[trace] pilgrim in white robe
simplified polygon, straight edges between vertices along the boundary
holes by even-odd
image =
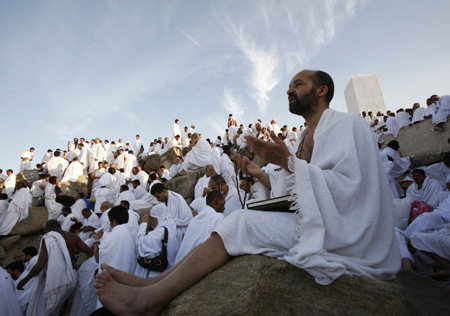
[[[435,209],[438,205],[439,195],[443,190],[442,186],[436,180],[429,178],[431,177],[426,177],[422,185],[422,189],[418,189],[417,183],[413,182],[408,188],[406,192],[406,196],[411,198],[411,200],[419,202],[421,201],[425,202]]]
[[[393,199],[397,199],[401,196],[403,196],[403,191],[401,187],[397,181],[395,179],[394,175],[392,171],[394,168],[394,162],[390,160],[387,159],[389,158],[385,155],[380,155],[383,163],[386,174],[388,179],[391,192],[392,196]]]
[[[41,164],[47,163],[50,159],[51,158],[53,157],[53,153],[48,153],[47,151],[46,155],[45,153],[41,161]]]
[[[104,154],[104,150],[102,144],[100,143],[95,143],[92,147],[90,151],[89,160],[89,173],[92,173],[97,167],[98,169],[98,162],[101,161]]]
[[[396,117],[389,116],[386,121],[386,125],[387,131],[386,130],[385,134],[391,134],[395,137],[399,136],[398,135],[398,132],[399,130],[396,123],[395,118]]]
[[[32,278],[24,285],[23,290],[20,290],[16,289],[16,293],[19,304],[23,313],[25,313],[32,294],[34,280],[36,279],[36,276]],[[37,263],[38,257],[37,255],[33,256],[26,265],[26,267],[24,271],[15,282],[16,286],[15,288],[16,288],[19,282],[26,276],[27,276],[36,263]]]
[[[385,147],[380,153],[382,157],[382,161],[384,161],[388,160],[387,156],[389,156],[393,159],[394,165],[391,170],[390,172],[393,177],[396,178],[400,176],[405,173],[408,169],[411,163],[410,161],[410,157],[400,157],[399,152],[389,147]]]
[[[3,214],[8,208],[9,207],[9,203],[7,199],[3,200],[0,200],[0,219]]]
[[[424,116],[426,111],[426,109],[422,107],[421,107],[414,109],[412,120],[412,124],[419,122],[424,120]]]
[[[398,112],[395,118],[396,125],[399,132],[402,128],[403,128],[408,126],[412,124],[411,119],[407,112],[401,111],[402,112]]]
[[[136,199],[132,191],[131,190],[127,190],[122,192],[118,195],[118,196],[113,204],[115,205],[119,205],[122,200],[125,200],[129,202],[130,203]]]
[[[114,161],[115,164],[117,169],[121,169],[125,167],[125,155],[123,152],[121,155],[120,153]]]
[[[295,148],[288,162],[292,175],[283,169],[279,178],[286,189],[285,193],[293,195],[295,214],[278,212],[238,211],[234,212],[223,221],[215,231],[221,236],[227,251],[230,255],[261,254],[277,257],[305,270],[313,276],[317,283],[324,285],[329,284],[344,274],[366,276],[385,280],[394,278],[400,267],[400,258],[398,246],[394,233],[393,207],[387,179],[378,153],[378,149],[367,123],[357,115],[339,113],[328,108],[322,114],[314,135],[314,148],[310,163],[295,157]],[[302,140],[304,133],[295,146]]]
[[[83,316],[90,315],[96,309],[97,303],[97,297],[95,293],[95,289],[94,285],[95,281],[95,271],[98,266],[94,256],[93,256],[87,260],[83,263],[78,271],[78,279],[74,297],[71,309],[69,316]]]
[[[87,174],[89,166],[89,151],[84,146],[80,151],[78,158],[78,161],[85,167],[84,174]]]
[[[0,279],[2,280],[0,283],[0,297],[1,295],[0,304],[0,315],[9,316],[22,316],[23,314],[16,295],[15,288],[15,283],[11,276],[0,266]]]
[[[209,188],[209,182],[211,177],[207,177],[206,174],[203,177],[199,178],[199,179],[196,184],[194,190],[194,199],[203,197],[203,193],[205,188]]]
[[[84,218],[83,216],[82,225],[83,225],[81,228],[91,227],[95,229],[97,229],[100,225],[100,220],[96,213],[95,215],[91,210],[91,214],[88,218]],[[84,241],[86,241],[94,231],[89,231],[83,232],[83,231],[78,234],[80,238]]]
[[[77,273],[73,268],[69,252],[65,241],[62,235],[57,232],[52,231],[44,235],[42,239],[45,243],[48,254],[48,260],[47,264],[44,268],[35,278],[31,298],[28,306],[26,315],[45,315],[50,316],[59,314],[61,304],[69,297],[76,285],[77,279]],[[41,246],[42,249],[42,241]]]
[[[127,223],[114,226],[110,233],[104,235],[100,241],[99,250],[99,261],[98,265],[99,273],[101,272],[101,264],[105,263],[114,268],[123,271],[133,274],[136,266],[136,261],[135,240],[130,233]],[[97,308],[102,307],[101,303],[97,300]]]
[[[178,163],[176,164],[172,164],[169,169],[169,176],[172,178],[178,174],[182,169],[182,163]]]
[[[176,257],[175,264],[181,260],[193,249],[202,243],[210,237],[211,233],[225,218],[223,214],[217,212],[212,208],[210,206],[206,205],[204,209],[199,212],[199,214],[192,219],[187,229],[179,249]]]
[[[140,151],[142,144],[142,143],[141,139],[137,139],[133,146],[133,152],[136,157],[137,157],[137,156]]]
[[[237,189],[234,188],[230,186],[228,186],[228,193],[226,197],[225,198],[225,208],[223,214],[226,217],[232,213],[237,210],[241,210],[242,206],[240,202],[238,194]],[[206,201],[206,197],[201,197],[194,199],[190,205],[190,207],[194,209],[197,213],[199,213],[207,206]]]
[[[77,182],[79,176],[83,175],[84,171],[84,167],[83,166],[80,162],[76,161],[72,161],[67,168],[61,181],[62,182]]]
[[[93,198],[95,195],[96,189],[97,191],[99,187],[98,182],[102,175],[108,171],[104,168],[100,168],[102,169],[97,169],[95,172],[94,177],[97,177],[93,180],[92,184],[91,195]]]
[[[21,188],[15,192],[9,204],[8,209],[4,212],[0,218],[0,236],[4,235],[8,235],[13,228],[16,224],[18,222],[25,220],[28,216],[29,207],[31,207],[32,201],[32,196],[27,188]]]
[[[150,210],[151,217],[157,218],[158,224],[153,231],[146,233],[147,223],[140,223],[137,239],[137,243],[138,255],[142,257],[155,256],[159,255],[162,250],[162,241],[164,238],[164,227],[166,227],[168,231],[167,251],[168,269],[175,265],[175,260],[179,247],[180,243],[177,237],[176,230],[176,224],[168,213],[167,208],[164,204],[158,204]],[[162,273],[160,272],[150,271],[137,264],[134,273],[136,275],[145,278],[153,277]]]
[[[16,185],[16,175],[13,173],[12,173],[5,179],[4,184],[4,192],[1,193],[5,193],[8,195],[8,199],[11,199]]]
[[[67,160],[59,156],[55,157],[57,156],[53,157],[48,161],[46,166],[49,174],[51,175],[49,176],[56,176],[58,180],[58,182],[61,182],[64,171],[65,171],[69,164]]]
[[[168,190],[168,199],[166,203],[167,209],[168,214],[171,216],[177,227],[177,236],[179,241],[181,242],[184,233],[190,221],[193,217],[191,210],[184,199],[181,195],[175,192]]]
[[[96,200],[94,209],[95,213],[100,213],[100,208],[102,203],[106,201],[110,201],[111,202],[113,201],[113,197],[111,188],[114,186],[115,180],[114,176],[109,172],[105,172],[99,180],[99,187],[97,191],[96,192],[96,197],[95,195]]]
[[[21,154],[21,162],[20,171],[31,170],[33,169],[31,161],[33,160],[34,156],[34,154],[28,150]]]
[[[148,192],[144,190],[145,194],[134,200],[130,202],[130,207],[134,210],[139,210],[141,209],[150,208],[159,203],[153,195],[152,195]],[[132,192],[134,193],[136,190]]]
[[[430,106],[429,104],[425,111],[424,116],[424,117],[428,117],[429,116],[434,117],[435,114],[437,110],[437,107],[435,103],[432,103]]]
[[[48,214],[48,219],[57,219],[61,214],[63,205],[57,202],[56,203],[56,198],[55,185],[54,185],[50,183],[46,186],[45,191],[45,207],[47,208]]]
[[[144,171],[142,170],[137,173],[137,174],[132,176],[131,180],[133,181],[135,180],[139,180],[140,184],[140,186],[144,188],[144,190],[147,186],[148,180],[149,175]]]
[[[132,173],[132,169],[138,165],[138,162],[136,158],[133,154],[127,154],[127,158],[124,165],[124,170],[125,178],[127,179],[131,179],[133,175]]]
[[[201,168],[205,167],[207,165],[212,163],[212,151],[211,147],[208,142],[201,137],[188,153],[185,157],[182,169],[188,172],[194,171]]]
[[[175,138],[175,136],[179,135],[181,137],[182,135],[179,124],[175,123],[173,125],[173,133],[172,137]]]
[[[448,118],[450,114],[450,95],[445,95],[440,97],[436,104],[436,109],[437,107],[435,114],[433,115],[432,122],[433,124],[437,124],[447,122]]]
[[[212,147],[212,164],[216,173],[219,174],[220,174],[221,171],[220,166],[221,156],[223,153],[223,152],[222,148],[218,147],[214,147],[213,149]]]
[[[235,168],[233,163],[227,154],[223,153],[221,156],[220,163],[220,173],[221,175],[225,180],[227,184],[228,185],[235,188],[237,187],[236,180]]]

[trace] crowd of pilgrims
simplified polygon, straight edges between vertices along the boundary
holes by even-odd
[[[119,269],[143,277],[152,277],[162,273],[149,270],[137,263],[137,258],[151,259],[161,254],[163,247],[162,240],[166,240],[168,268],[172,267],[194,248],[208,238],[210,234],[230,213],[246,207],[246,203],[273,198],[277,195],[255,179],[235,170],[234,152],[247,147],[245,136],[250,135],[271,142],[270,134],[271,130],[289,147],[293,147],[304,130],[303,125],[298,128],[279,127],[274,119],[265,126],[258,120],[246,128],[230,114],[224,135],[213,141],[196,132],[194,125],[181,131],[178,118],[174,123],[172,138],[154,139],[146,151],[138,134],[132,147],[127,143],[96,139],[87,142],[82,138],[69,142],[67,150],[48,150],[36,168],[32,166],[34,147],[21,155],[21,171],[37,169],[40,177],[29,189],[23,182],[16,183],[14,171],[9,168],[5,176],[0,169],[0,178],[3,190],[0,196],[0,236],[6,236],[17,222],[27,218],[29,206],[45,205],[48,211],[48,219],[44,228],[48,267],[55,267],[55,262],[66,262],[67,268],[57,268],[64,278],[47,272],[44,283],[40,278],[45,267],[38,263],[39,254],[37,248],[29,247],[15,253],[14,261],[5,268],[13,280],[16,295],[9,300],[18,302],[17,312],[25,314],[29,308],[47,315],[57,315],[63,302],[74,292],[71,315],[87,315],[102,306],[94,292],[95,274],[99,272],[101,262]],[[411,157],[401,157],[399,153],[400,144],[395,139],[379,152],[391,189],[395,213],[395,229],[402,256],[402,267],[439,279],[450,276],[449,226],[450,218],[450,157],[439,163],[410,171]],[[361,114],[373,130],[379,145],[383,142],[383,134],[398,135],[399,129],[427,119],[433,120],[434,127],[431,132],[440,131],[449,114],[443,119],[441,102],[448,102],[449,96],[432,96],[427,102],[428,108],[422,108],[417,104],[411,109],[374,115],[370,112]],[[61,181],[77,182],[79,175],[88,175],[92,182],[92,189],[88,197],[80,192],[72,206],[66,207],[56,201]],[[181,195],[166,188],[164,182],[186,174],[205,167],[205,174],[195,185],[195,197],[189,205]],[[142,169],[153,154],[162,155],[172,148],[177,154],[176,162],[167,169],[163,166],[148,173]],[[50,300],[39,298],[45,283],[58,290]],[[269,163],[262,170],[271,177],[277,177],[281,167]],[[85,252],[89,258],[76,271],[77,252]],[[152,209],[141,217],[135,210]],[[76,237],[75,243],[66,242]]]

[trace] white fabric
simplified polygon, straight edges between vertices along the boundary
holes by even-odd
[[[63,205],[57,202],[56,203],[56,198],[55,185],[49,183],[46,187],[45,190],[45,207],[47,208],[48,214],[48,219],[57,219],[62,212],[62,209]]]
[[[436,163],[429,166],[425,168],[422,168],[425,170],[426,176],[431,178],[439,182],[445,191],[447,182],[447,178],[450,174],[450,170],[444,162],[439,162],[441,163]]]
[[[89,158],[89,173],[92,173],[97,167],[98,169],[98,161],[101,161],[103,156],[104,156],[104,149],[101,143],[95,143],[91,148]]]
[[[396,117],[389,116],[386,121],[386,127],[387,129],[386,134],[391,134],[395,137],[399,136],[398,135],[398,132],[399,130],[396,123],[395,118]]]
[[[77,217],[77,219],[82,219],[82,210],[87,207],[86,202],[85,203],[84,199],[77,199],[73,205],[71,207],[72,215]]]
[[[10,203],[9,204],[8,209],[4,212],[0,218],[0,235],[8,235],[11,230],[12,230],[16,223],[22,221],[28,217],[28,211],[31,206],[32,200],[32,196],[27,188],[22,188],[15,192]]]
[[[78,161],[87,169],[85,171],[87,175],[87,171],[89,167],[89,155],[88,148],[87,150],[84,146],[80,151],[80,153],[78,157]]]
[[[96,229],[100,226],[100,220],[98,216],[95,213],[91,212],[91,215],[87,218],[83,218],[82,224],[84,225],[80,228],[92,227]],[[93,232],[94,231],[88,231],[86,232],[80,232],[79,234],[80,238],[84,241],[88,239],[89,237]]]
[[[191,210],[184,199],[181,195],[172,191],[168,190],[168,199],[166,203],[168,215],[170,215],[177,227],[177,236],[180,242],[182,239],[182,235],[183,235],[193,216]]]
[[[400,157],[399,152],[389,147],[386,147],[379,153],[383,156],[389,156],[393,158],[394,160],[394,166],[391,168],[390,173],[392,177],[396,178],[400,176],[407,171],[410,165],[410,157]],[[382,161],[388,160],[387,159],[387,157],[382,157]]]
[[[77,161],[73,161],[68,166],[62,179],[62,183],[67,181],[72,182],[77,182],[79,176],[83,175],[84,170],[83,169],[83,165],[81,165],[81,163]]]
[[[190,172],[201,168],[207,165],[212,163],[212,150],[208,142],[204,138],[200,138],[185,157],[184,163],[183,164],[183,168],[186,172]]]
[[[41,189],[40,186],[41,185],[47,185],[48,183],[45,179],[41,179],[33,182],[33,183],[30,190],[32,194],[33,197],[43,197],[45,192],[45,189]]]
[[[14,281],[10,275],[0,266],[0,297],[1,295],[0,304],[0,315],[9,316],[9,315],[14,316],[19,316],[24,315],[19,304],[15,291],[15,285]]]
[[[182,169],[182,163],[177,163],[179,164],[172,164],[169,169],[169,176],[172,178],[179,173]]]
[[[97,269],[98,265],[95,260],[95,256],[93,256],[87,260],[83,263],[78,271],[78,280],[76,289],[73,301],[71,310],[69,316],[84,316],[89,315],[96,309],[97,303],[97,297],[95,293],[94,282],[95,284],[95,270]]]
[[[114,176],[110,173],[109,172],[105,172],[99,180],[98,184],[99,188],[96,192],[95,200],[96,199],[94,211],[96,212],[94,213],[101,213],[100,208],[102,203],[106,201],[108,201],[112,202],[112,188],[115,184],[115,180]]]
[[[406,228],[405,233],[410,238],[414,233],[421,232],[426,232],[430,230],[438,229],[450,222],[450,196],[431,212],[427,212],[420,215]]]
[[[142,147],[142,143],[141,139],[137,139],[134,145],[133,146],[133,152],[136,157],[137,157],[137,156],[140,151],[141,145]]]
[[[426,109],[422,107],[420,107],[415,109],[413,114],[412,121],[413,124],[417,122],[423,121],[424,120],[424,116],[426,111]]]
[[[172,137],[176,137],[174,136],[179,135],[181,138],[182,134],[183,133],[181,133],[179,124],[175,123],[173,125],[173,133]]]
[[[0,200],[0,219],[1,217],[6,210],[8,209],[9,205],[9,204],[8,200],[4,199],[6,200]]]
[[[233,162],[230,159],[227,154],[223,153],[221,156],[220,163],[220,173],[221,175],[225,180],[228,185],[235,188],[237,187],[236,180],[236,176]]]
[[[34,154],[28,150],[23,153],[22,152],[21,158],[22,158],[21,162],[20,171],[31,170],[33,169],[32,164],[31,162],[34,157]]]
[[[427,233],[417,233],[411,236],[411,242],[414,247],[419,250],[428,252],[436,254],[442,258],[446,259],[447,261],[450,260],[450,227],[446,226],[443,230],[437,232]]]
[[[62,179],[62,176],[64,171],[65,171],[68,166],[68,161],[63,158],[59,156],[60,157],[53,157],[47,162],[46,167],[48,171],[48,173],[52,176],[56,176],[59,183]]]
[[[225,218],[223,214],[217,213],[214,209],[207,205],[197,216],[192,219],[187,229],[179,249],[176,257],[175,264],[185,257],[189,252],[197,246],[205,241],[209,237],[211,233]]]
[[[209,185],[210,177],[207,177],[206,174],[203,177],[199,178],[199,179],[196,184],[194,190],[194,198],[204,197],[203,196],[204,189],[209,187]]]
[[[77,277],[76,271],[73,268],[69,252],[65,241],[61,234],[54,232],[49,232],[43,236],[48,254],[48,263],[35,279],[33,286],[33,291],[27,311],[26,315],[43,315],[42,311],[47,315],[58,315],[60,306],[70,295],[76,285]]]
[[[134,193],[135,199],[141,199],[145,197],[148,192],[140,185],[138,186],[132,190],[133,195]]]
[[[122,200],[125,200],[129,202],[130,203],[136,199],[133,193],[129,190],[128,190],[120,193],[114,203],[114,205],[119,205]]]
[[[242,206],[240,202],[238,193],[235,187],[228,186],[228,193],[226,197],[225,198],[225,209],[223,213],[223,214],[226,218],[229,215],[233,212],[242,208]]]
[[[16,175],[13,173],[12,173],[5,179],[4,184],[4,188],[5,192],[8,196],[8,199],[11,199],[12,196],[15,188],[16,182]]]
[[[450,95],[445,95],[440,97],[436,104],[436,108],[437,108],[435,113],[433,116],[432,122],[433,124],[437,124],[447,122],[448,117],[450,114]]]
[[[409,116],[407,112],[401,111],[402,112],[398,112],[395,118],[396,125],[399,131],[403,128],[408,126],[412,124],[411,122],[411,118]]]
[[[16,288],[16,293],[22,312],[25,313],[32,294],[34,280],[36,279],[36,275],[28,281],[23,288],[23,290],[17,290]],[[38,257],[37,255],[33,256],[26,265],[26,267],[23,273],[19,277],[16,281],[16,285],[26,276],[27,276],[36,263],[37,263]]]
[[[150,192],[145,191],[145,195],[138,199],[138,198],[130,202],[130,207],[135,210],[145,209],[146,208],[150,208],[159,203],[154,196],[149,193]]]
[[[418,189],[418,185],[414,182],[409,186],[406,192],[406,196],[410,197],[412,201],[421,201],[425,202],[434,208],[438,206],[439,193],[443,191],[443,189],[439,183],[430,177],[426,177],[422,185],[422,189]]]
[[[162,247],[162,241],[164,238],[164,227],[166,227],[168,231],[167,253],[168,263],[168,268],[172,267],[175,263],[175,258],[179,248],[180,243],[177,237],[176,229],[176,225],[170,215],[168,214],[166,206],[163,204],[159,204],[152,208],[151,213],[151,217],[157,218],[158,224],[153,231],[146,234],[147,223],[142,223],[139,228],[137,239],[138,255],[142,257],[153,256],[160,254]],[[154,276],[160,273],[147,270],[139,265],[136,265],[135,275],[146,278]]]
[[[400,268],[400,256],[397,242],[394,236],[394,223],[391,199],[387,179],[377,152],[377,146],[368,126],[359,116],[339,113],[329,109],[323,112],[314,134],[314,150],[309,164],[302,160],[290,157],[289,167],[295,172],[289,175],[286,171],[282,171],[284,182],[293,187],[287,192],[296,194],[294,207],[297,211],[294,221],[292,214],[265,212],[237,211],[227,217],[217,230],[230,254],[258,253],[280,257],[314,276],[318,284],[328,284],[343,274],[367,276],[382,279],[393,279]]]

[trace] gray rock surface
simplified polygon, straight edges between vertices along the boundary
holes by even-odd
[[[28,218],[22,221],[17,223],[13,228],[9,234],[10,236],[15,235],[30,235],[38,233],[43,229],[43,225],[48,218],[48,210],[44,207],[29,207],[29,213]]]
[[[39,180],[39,176],[37,171],[35,170],[26,170],[18,173],[16,177],[16,183],[19,182],[25,182],[28,187],[31,187],[32,183],[37,180]]]
[[[22,250],[26,247],[33,246],[37,248],[39,251],[40,243],[40,238],[42,234],[42,232],[38,233],[40,234],[34,234],[30,236],[21,236],[13,246],[13,247],[5,252],[3,256],[2,256],[0,252],[0,265],[3,267],[13,261],[13,258],[16,251]],[[0,247],[0,248],[4,249],[1,246]]]
[[[61,191],[61,195],[66,195],[71,196],[75,198],[77,196],[78,192],[82,192],[87,198],[88,194],[88,189],[89,179],[87,175],[83,175],[78,177],[77,182],[61,182],[60,185]]]
[[[172,315],[225,315],[350,315],[449,315],[450,307],[450,287],[408,271],[402,271],[394,281],[381,281],[363,277],[344,276],[327,286],[318,285],[308,273],[283,261],[263,256],[242,256],[235,258],[219,269],[212,273],[171,301],[160,314],[165,316]]]
[[[396,139],[400,145],[399,153],[403,157],[414,155],[411,168],[427,165],[439,162],[443,160],[445,153],[450,152],[450,120],[443,124],[444,131],[440,132],[431,132],[429,131],[433,126],[431,119],[429,119],[404,128],[400,130],[397,139],[392,135],[384,135],[384,142],[381,148],[385,148],[390,141]]]
[[[157,154],[153,154],[155,155],[150,155],[146,162],[145,162],[143,170],[148,173],[150,173],[152,169],[154,169],[159,170],[161,163],[160,165],[161,156]]]
[[[202,168],[195,171],[191,172],[186,175],[177,177],[167,181],[165,186],[169,190],[174,191],[178,193],[184,197],[182,198],[189,199],[193,199],[195,186],[199,178],[201,178],[205,173],[205,168]]]
[[[12,248],[20,238],[20,235],[16,235],[12,236],[6,237],[0,240],[0,246],[6,251]]]
[[[160,161],[160,165],[164,165],[165,168],[169,169],[171,165],[175,163],[176,161],[177,156],[182,156],[182,151],[178,148],[170,148],[167,152],[162,155]],[[159,165],[158,168],[159,170]]]

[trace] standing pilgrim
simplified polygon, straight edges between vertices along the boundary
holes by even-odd
[[[34,152],[35,149],[32,147],[31,148],[23,153],[22,152],[21,159],[21,164],[20,171],[31,170],[33,169],[31,162],[33,160],[34,156],[33,152]]]

